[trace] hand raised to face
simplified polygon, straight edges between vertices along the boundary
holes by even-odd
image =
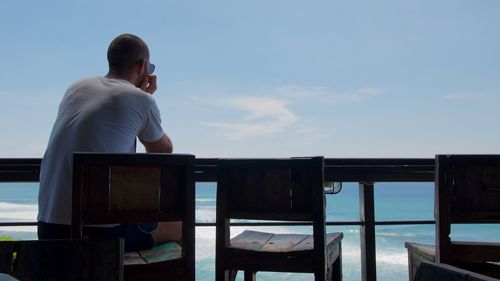
[[[154,93],[157,89],[157,76],[155,75],[146,75],[140,86],[141,89],[146,92],[150,94],[154,94]]]

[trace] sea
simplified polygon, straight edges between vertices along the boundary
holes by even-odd
[[[434,211],[434,183],[376,183],[375,188],[375,219],[379,221],[402,220],[432,220]],[[384,281],[408,280],[408,263],[407,252],[404,246],[405,241],[433,244],[435,236],[435,225],[400,225],[398,226],[376,226],[376,245],[377,279]],[[37,211],[38,183],[0,183],[0,222],[13,221],[36,221]],[[342,249],[342,259],[343,281],[357,281],[361,279],[360,226],[335,226],[326,228],[328,232],[343,232]],[[339,194],[327,195],[327,221],[359,221],[359,186],[353,183],[344,183]],[[215,279],[215,227],[196,227],[196,281],[209,281]],[[196,188],[196,222],[215,222],[216,206],[216,183],[197,183]],[[453,225],[452,230],[452,239],[477,241],[500,242],[500,225]],[[263,281],[277,281],[314,280],[313,274],[258,272],[257,279]],[[36,239],[36,227],[26,226],[0,227],[0,236],[8,236],[22,240]],[[294,227],[231,227],[231,236],[237,235],[245,229],[251,229],[281,233],[311,233],[312,229],[306,226]],[[243,280],[241,272],[236,280]]]

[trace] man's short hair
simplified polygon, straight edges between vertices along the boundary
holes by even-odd
[[[130,34],[122,34],[114,39],[110,44],[108,49],[107,56],[110,71],[122,73],[130,71],[134,65],[138,62],[143,59],[149,59],[149,50],[145,42],[137,36]]]

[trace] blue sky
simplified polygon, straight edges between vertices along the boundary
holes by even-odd
[[[151,60],[157,65],[159,88],[155,95],[163,117],[164,128],[173,140],[176,152],[192,153],[201,157],[277,157],[319,155],[330,157],[432,157],[438,153],[500,153],[500,17],[500,0],[389,1],[272,1],[99,1],[3,1],[0,5],[0,56],[2,63],[0,74],[0,157],[42,157],[61,98],[68,85],[83,77],[107,73],[106,50],[111,39],[122,33],[135,33],[150,45]]]

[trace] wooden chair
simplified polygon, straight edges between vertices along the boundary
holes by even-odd
[[[422,261],[417,270],[415,277],[415,281],[500,281],[499,279],[492,278],[488,276],[483,275],[446,264],[433,263]]]
[[[64,281],[71,280],[77,281],[96,280],[109,281],[107,280],[121,281],[123,277],[123,241],[119,238],[101,238],[97,239],[71,240],[45,240],[23,241],[0,241],[0,273],[4,273],[23,281],[40,280]]]
[[[124,263],[124,280],[194,280],[195,227],[194,182],[194,156],[177,154],[113,154],[91,153],[74,153],[72,233],[72,238],[82,238],[82,225],[151,222],[174,221],[182,221],[182,247],[173,242],[158,246],[149,251],[127,254]]]
[[[316,280],[341,280],[341,245],[342,233],[326,234],[325,221],[325,202],[323,181],[324,157],[313,158],[224,160],[218,160],[218,167],[216,231],[216,281],[234,280],[239,269],[245,272],[245,280],[255,280],[256,271],[295,272],[305,272],[314,273]],[[312,222],[314,235],[296,234],[279,234],[251,231],[247,230],[230,240],[230,219],[302,221]]]
[[[466,224],[491,223],[500,224],[500,155],[436,155],[435,194],[436,241],[434,246],[406,242],[405,245],[408,250],[410,280],[414,280],[415,272],[421,261],[426,261],[449,264],[497,278],[500,278],[500,267],[493,262],[500,262],[500,243],[462,242],[450,240],[451,225],[459,223]]]

